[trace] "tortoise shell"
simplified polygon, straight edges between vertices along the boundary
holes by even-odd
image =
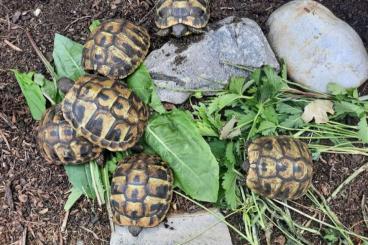
[[[78,133],[93,143],[103,148],[113,151],[123,151],[135,145],[143,133],[148,119],[148,109],[138,97],[122,83],[102,77],[94,76],[83,76],[75,82],[74,86],[67,92],[62,103],[62,109],[65,120],[69,122],[74,127]]]
[[[280,199],[295,199],[300,197],[306,193],[312,181],[313,167],[312,157],[307,145],[299,140],[285,136],[280,136],[276,137],[263,137],[255,140],[248,146],[248,153],[249,167],[246,180],[247,186],[252,190],[266,197]]]
[[[113,220],[115,224],[132,227],[153,227],[159,225],[166,215],[170,207],[173,191],[173,175],[171,170],[164,161],[157,156],[142,154],[129,156],[120,162],[115,172],[112,180],[111,199],[111,203],[113,214]]]
[[[126,20],[121,19],[117,19],[104,22],[90,34],[84,46],[82,58],[82,63],[86,71],[96,71],[102,75],[116,79],[123,79],[136,70],[143,61],[147,54],[150,46],[150,37],[147,31],[144,27],[138,26]]]
[[[64,120],[61,108],[59,105],[49,108],[45,113],[42,119],[38,130],[37,141],[40,151],[43,156],[48,162],[56,164],[79,164],[88,162],[99,157],[102,151],[100,147],[94,145],[85,139],[77,135],[77,133],[66,120]]]
[[[156,9],[155,22],[158,28],[163,29],[171,28],[176,25],[180,24],[197,29],[204,28],[207,24],[209,20],[208,4],[209,0],[159,0]]]

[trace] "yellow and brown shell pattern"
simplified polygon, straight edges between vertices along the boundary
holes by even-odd
[[[313,167],[312,157],[307,145],[299,140],[285,136],[280,136],[276,137],[264,137],[256,139],[248,146],[248,155],[249,167],[246,180],[247,186],[254,191],[266,197],[280,199],[295,199],[300,197],[306,193],[312,181]]]
[[[100,147],[94,145],[82,137],[77,136],[77,133],[68,122],[64,120],[61,108],[58,104],[57,106],[48,109],[42,119],[38,130],[37,141],[40,151],[43,156],[48,162],[56,164],[79,164],[88,162],[99,157],[102,151]]]
[[[177,24],[181,24],[200,29],[205,27],[209,20],[209,15],[208,0],[158,0],[157,5],[155,18],[155,22],[158,28],[165,29],[171,27]]]
[[[164,161],[157,156],[142,154],[130,156],[119,163],[112,180],[111,203],[113,214],[113,221],[118,225],[138,227],[153,227],[159,225],[166,215],[170,207],[173,191],[173,175],[171,170]]]
[[[143,61],[147,54],[150,46],[150,37],[147,31],[144,27],[136,25],[124,19],[116,19],[104,22],[95,30],[89,36],[84,46],[82,58],[82,63],[85,69],[89,71],[96,71],[102,75],[115,79],[123,79],[136,70]]]
[[[97,76],[83,76],[75,82],[74,86],[66,94],[62,104],[62,109],[64,117],[76,130],[80,134],[91,142],[103,148],[113,151],[123,151],[135,145],[139,139],[143,134],[149,115],[147,106],[123,83],[106,78]]]

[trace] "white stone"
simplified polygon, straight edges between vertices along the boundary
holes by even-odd
[[[33,14],[36,18],[37,17],[40,15],[41,11],[40,7],[39,9],[38,7],[34,12],[33,10]]]
[[[277,60],[266,38],[258,24],[252,20],[244,18],[229,17],[212,25],[207,33],[202,35],[189,37],[186,41],[191,40],[190,44],[185,44],[185,41],[181,39],[178,40],[174,39],[166,43],[162,48],[152,51],[145,60],[145,64],[158,88],[158,94],[161,100],[177,104],[183,103],[192,94],[193,90],[210,91],[222,90],[227,84],[230,76],[246,76],[250,73],[244,69],[240,69],[234,66],[236,65],[253,68],[257,68],[265,65],[269,65],[277,69],[280,68]]]
[[[296,0],[288,3],[282,6],[271,15],[267,22],[269,29],[268,39],[277,56],[284,59],[288,67],[288,72],[291,79],[295,81],[306,85],[320,92],[327,92],[327,83],[336,83],[346,88],[357,87],[363,83],[368,79],[368,54],[361,39],[357,33],[345,22],[336,17],[331,11],[322,5],[314,1],[308,0]]]
[[[181,214],[176,214],[169,216],[166,223],[162,223],[158,226],[153,228],[146,228],[142,230],[138,237],[133,237],[128,231],[127,227],[116,226],[115,230],[112,234],[110,242],[110,245],[168,245],[181,244],[185,243],[187,245],[213,245],[217,244],[226,245],[232,245],[230,234],[226,225],[219,220],[224,218],[218,210],[212,209],[216,216],[204,211],[191,214],[187,213]]]

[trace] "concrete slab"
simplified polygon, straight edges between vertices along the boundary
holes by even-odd
[[[217,214],[217,217],[207,212],[199,212],[190,214],[188,213],[171,215],[165,223],[161,223],[160,226],[152,228],[146,228],[140,233],[138,237],[133,237],[129,232],[127,227],[116,226],[115,229],[111,236],[110,245],[172,245],[176,244],[197,245],[232,245],[230,234],[228,228],[224,223],[220,221],[218,217],[224,217],[217,209],[212,209],[213,212]]]

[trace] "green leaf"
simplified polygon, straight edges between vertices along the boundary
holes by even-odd
[[[208,136],[217,137],[218,135],[218,133],[207,123],[203,121],[196,121],[195,124],[199,132],[202,136]]]
[[[71,189],[71,193],[70,193],[66,202],[64,206],[64,210],[67,211],[71,209],[77,201],[83,194],[83,192],[79,189],[74,187]]]
[[[77,79],[81,76],[85,74],[81,63],[82,57],[83,45],[77,43],[66,37],[59,34],[55,34],[54,44],[53,57],[58,77],[67,77],[73,80]]]
[[[231,77],[229,84],[229,92],[232,93],[240,95],[242,95],[244,92],[243,88],[245,83],[245,78],[243,77]]]
[[[101,21],[99,20],[93,20],[90,26],[89,27],[90,32],[94,32],[101,24]]]
[[[211,151],[219,162],[221,162],[224,158],[224,153],[226,149],[226,142],[221,140],[215,139],[211,140],[213,141],[208,142],[208,143],[210,147]]]
[[[278,103],[276,109],[278,113],[285,114],[283,113],[288,114],[297,114],[301,115],[303,111],[302,109],[297,107],[293,107],[285,103]]]
[[[58,93],[58,89],[55,85],[54,82],[48,80],[41,74],[37,73],[35,74],[34,75],[34,82],[39,85],[44,96],[45,97],[49,100],[52,105],[55,105],[58,101],[59,103],[57,94]]]
[[[329,83],[327,86],[327,88],[328,92],[334,95],[343,95],[347,94],[347,90],[340,85],[336,83]]]
[[[31,113],[32,117],[36,120],[41,120],[42,116],[46,109],[46,101],[42,93],[41,88],[32,80],[34,73],[32,72],[26,73],[22,73],[16,70],[12,70],[14,73],[17,81],[25,98]]]
[[[336,116],[338,116],[348,114],[352,114],[358,117],[365,114],[365,110],[363,106],[360,106],[346,101],[342,101],[340,102],[336,102],[334,107],[335,109]]]
[[[176,184],[188,195],[197,200],[211,202],[216,202],[219,188],[219,166],[209,146],[202,137],[191,118],[185,112],[178,110],[174,110],[166,114],[157,115],[150,120],[145,133],[145,139],[148,145],[168,163],[174,172]]]
[[[362,118],[361,118],[359,123],[358,124],[359,129],[358,134],[360,138],[363,142],[364,143],[368,143],[368,126],[367,121],[365,116]]]
[[[161,102],[157,94],[156,87],[155,87],[151,77],[146,67],[145,67],[143,63],[134,73],[127,78],[127,83],[129,88],[131,88],[140,99],[146,104],[150,105],[150,107],[156,111],[161,114],[166,112],[166,111]]]
[[[73,186],[73,188],[76,188],[88,197],[92,199],[96,199],[96,193],[93,187],[93,183],[91,173],[90,164],[83,164],[81,165],[65,165],[64,167],[69,181]]]
[[[278,124],[278,115],[275,110],[273,105],[265,107],[263,112],[262,117],[267,120],[274,123],[274,124]]]
[[[224,94],[212,100],[208,107],[208,114],[212,114],[221,110],[225,107],[231,105],[233,102],[241,97],[237,94]]]
[[[266,135],[272,135],[276,130],[276,126],[273,122],[267,121],[262,121],[259,127],[258,128],[257,133],[260,133],[265,136]]]
[[[96,194],[96,196],[99,206],[102,206],[104,203],[105,205],[105,196],[104,194],[105,190],[103,184],[101,175],[99,170],[99,166],[97,165],[96,161],[91,161],[89,165],[90,165],[91,175],[92,183],[94,191]]]
[[[227,168],[229,169],[233,169],[236,163],[236,159],[234,153],[234,144],[235,143],[231,142],[227,144],[225,154],[225,163]]]
[[[301,115],[297,114],[295,115],[291,115],[285,118],[285,120],[280,123],[280,126],[288,128],[299,128],[303,126],[304,125],[304,121],[302,120]]]
[[[226,202],[232,210],[235,210],[237,208],[238,204],[238,198],[236,194],[237,190],[236,179],[237,181],[237,176],[235,172],[231,169],[230,169],[224,174],[223,179],[222,186],[225,191],[225,198]]]

